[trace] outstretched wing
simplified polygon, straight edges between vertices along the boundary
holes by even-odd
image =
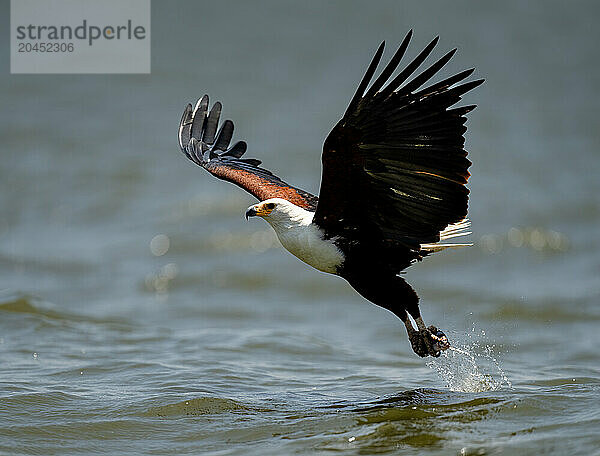
[[[395,54],[367,92],[367,87],[372,78],[383,53],[384,43],[378,49],[343,117],[333,129],[325,141],[322,158],[323,168],[320,194],[314,222],[331,235],[359,229],[368,231],[383,240],[398,242],[418,250],[420,244],[440,241],[440,232],[449,225],[463,220],[467,213],[469,191],[465,186],[468,179],[470,162],[464,149],[465,117],[475,106],[447,109],[461,99],[462,95],[483,82],[479,80],[456,85],[474,71],[467,70],[424,88],[420,88],[449,61],[456,49],[448,53],[410,81],[406,82],[429,55],[437,43],[437,37],[393,79],[389,81],[405,52],[412,34],[411,30]]]
[[[247,149],[247,144],[242,140],[230,147],[230,143],[233,136],[234,126],[232,120],[226,120],[218,127],[222,106],[220,102],[216,102],[210,110],[208,96],[204,95],[193,108],[189,103],[185,109],[180,124],[178,136],[181,149],[190,160],[202,167],[218,178],[234,183],[249,192],[261,201],[276,197],[285,199],[305,209],[314,211],[318,201],[317,197],[303,190],[289,185],[269,171],[260,167],[261,161],[254,159],[242,158]]]

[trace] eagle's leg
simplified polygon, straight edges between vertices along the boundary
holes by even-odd
[[[441,355],[441,351],[448,349],[450,345],[445,334],[434,326],[426,327],[420,313],[418,296],[411,286],[402,279],[397,276],[395,282],[397,292],[403,289],[403,293],[398,293],[398,298],[401,298],[402,306],[402,312],[395,311],[396,309],[389,308],[400,317],[405,324],[410,342],[414,352],[421,357],[431,356],[438,357]],[[413,318],[417,326],[416,331],[407,315],[407,313]]]
[[[425,357],[429,355],[429,351],[424,339],[419,331],[414,328],[412,323],[405,310],[403,316],[399,316],[405,325],[410,343],[414,352],[421,357]]]
[[[386,274],[377,270],[365,271],[361,269],[358,273],[344,275],[350,284],[364,297],[373,303],[390,311],[403,321],[413,350],[417,355],[423,357],[430,356],[439,357],[442,351],[450,347],[445,334],[433,326],[426,327],[421,317],[419,309],[419,297],[410,285],[396,274]],[[409,314],[415,321],[417,325],[417,330],[413,326]]]

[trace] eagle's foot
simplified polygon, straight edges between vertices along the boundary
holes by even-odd
[[[447,350],[450,346],[447,336],[440,330],[433,326],[426,327],[419,324],[419,330],[413,330],[408,332],[409,339],[414,352],[421,357],[431,356],[435,357],[439,357],[442,351]]]
[[[444,351],[450,348],[450,344],[447,337],[444,332],[443,332],[436,327],[432,325],[433,326],[429,326],[428,330],[430,334],[430,340],[433,341],[433,345],[434,349],[440,351]]]

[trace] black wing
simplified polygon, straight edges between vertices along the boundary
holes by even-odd
[[[225,120],[217,131],[222,107],[221,103],[217,102],[208,110],[209,103],[208,96],[204,95],[193,108],[189,103],[185,109],[180,124],[178,138],[181,149],[190,160],[202,167],[218,178],[234,183],[249,192],[261,201],[276,197],[285,199],[299,206],[312,211],[316,209],[318,198],[310,193],[289,185],[269,171],[260,167],[261,160],[242,158],[247,149],[245,141],[239,141],[230,147],[230,143],[233,136],[234,126],[232,120]]]
[[[465,186],[468,179],[470,162],[464,149],[465,117],[475,106],[447,109],[461,99],[462,95],[483,82],[479,80],[455,86],[474,71],[467,70],[424,88],[420,88],[449,61],[456,49],[448,53],[410,81],[406,82],[429,55],[437,43],[437,37],[393,79],[389,81],[405,52],[412,35],[411,31],[370,89],[366,90],[383,53],[384,43],[378,49],[343,117],[327,137],[322,154],[323,169],[320,194],[314,222],[332,236],[354,230],[368,230],[382,240],[398,242],[418,250],[419,244],[437,242],[441,231],[450,224],[463,220],[467,213],[469,191]]]

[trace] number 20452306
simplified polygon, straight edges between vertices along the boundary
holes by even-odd
[[[55,53],[74,52],[74,43],[50,43],[52,42],[32,43],[28,42],[26,43],[22,42],[18,44],[18,52],[42,52]]]

